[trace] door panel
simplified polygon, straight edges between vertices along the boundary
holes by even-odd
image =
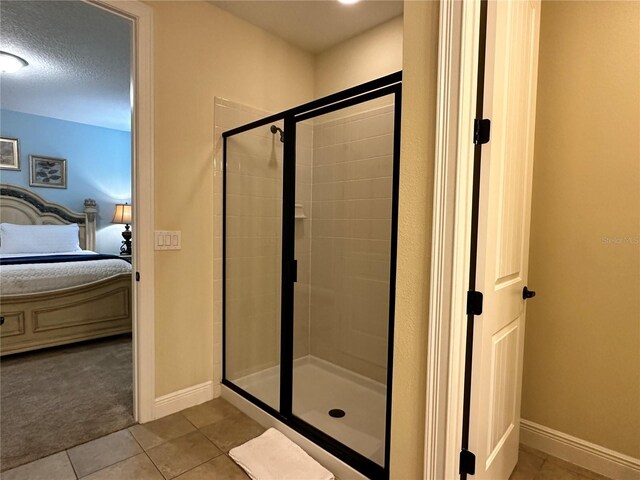
[[[532,70],[533,49],[537,50],[537,44],[532,36],[535,32],[533,23],[536,19],[537,13],[525,2],[504,2],[503,11],[507,40],[504,64],[496,64],[504,76],[502,90],[509,95],[495,95],[494,100],[497,117],[493,119],[494,133],[494,141],[499,144],[502,150],[496,159],[500,169],[499,181],[500,191],[498,225],[498,240],[496,261],[497,285],[517,279],[521,273],[523,265],[523,238],[526,218],[525,201],[528,161],[527,153],[529,146],[528,135],[519,133],[528,131],[530,90],[532,82],[536,82],[536,72]]]
[[[225,377],[261,401],[273,408],[278,408],[280,400],[280,303],[281,253],[283,169],[282,144],[270,131],[269,126],[261,126],[226,139],[225,188],[226,203],[225,220],[225,310],[226,321]]]
[[[395,130],[395,92],[316,116],[308,124],[298,123],[298,130],[311,129],[308,150],[303,141],[296,143],[298,164],[312,166],[309,170],[300,170],[296,180],[296,202],[303,210],[295,221],[295,254],[298,264],[298,279],[295,286],[294,350],[297,354],[293,371],[293,415],[332,437],[380,466],[385,466],[386,418],[390,311],[391,270],[393,262],[392,238]],[[335,409],[343,410],[344,417],[332,417],[329,412]]]
[[[488,449],[488,459],[498,453],[500,445],[504,442],[515,426],[516,416],[515,408],[517,383],[516,384],[517,371],[516,373],[519,344],[519,321],[518,319],[493,336],[492,340],[491,363],[491,376],[490,423]]]
[[[477,289],[484,294],[483,314],[475,321],[471,403],[470,450],[476,453],[476,477],[494,480],[507,480],[517,463],[519,436],[520,399],[525,321],[525,303],[521,294],[527,278],[536,90],[540,1],[489,1],[487,15],[487,40],[484,117],[491,120],[491,141],[483,147],[480,192],[478,247]]]

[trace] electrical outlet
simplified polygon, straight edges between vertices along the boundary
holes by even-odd
[[[181,231],[155,231],[155,250],[177,250],[181,249]]]

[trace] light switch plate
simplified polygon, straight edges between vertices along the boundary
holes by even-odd
[[[181,231],[155,231],[155,250],[177,250],[181,249]]]

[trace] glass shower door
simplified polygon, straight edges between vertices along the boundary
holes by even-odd
[[[401,72],[396,73],[313,101],[224,132],[223,273],[223,386],[247,400],[371,478],[389,478],[389,432],[393,345],[398,191]]]
[[[395,256],[392,245],[394,213],[395,92],[358,103],[350,100],[343,109],[334,105],[296,125],[296,191],[295,254],[298,270],[294,291],[294,318],[293,415],[380,466],[385,466],[389,340],[392,299],[391,271]]]
[[[268,124],[225,138],[225,212],[224,259],[225,361],[225,378],[268,406],[277,410],[280,403],[281,276],[282,262],[282,240],[283,145],[279,136],[272,133]],[[281,122],[274,125],[282,128]]]

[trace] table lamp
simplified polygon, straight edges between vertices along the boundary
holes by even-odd
[[[115,224],[125,224],[125,229],[122,233],[123,240],[120,250],[121,255],[132,255],[131,244],[131,240],[132,234],[130,230],[130,226],[132,215],[132,206],[127,203],[122,204],[116,204],[112,221]]]

